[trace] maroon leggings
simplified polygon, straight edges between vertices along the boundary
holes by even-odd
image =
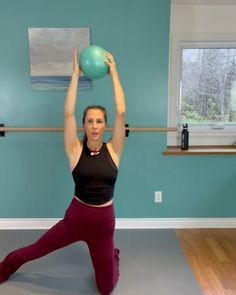
[[[102,295],[108,295],[113,289],[119,277],[119,250],[114,248],[113,236],[115,227],[115,218],[113,204],[105,207],[93,207],[80,202],[74,197],[65,213],[65,217],[56,224],[44,234],[36,242],[29,246],[21,248],[10,253],[6,257],[0,264],[0,283],[6,281],[10,275],[14,273],[20,266],[29,261],[36,259],[65,246],[78,241],[85,241],[88,245],[95,272],[97,286]]]

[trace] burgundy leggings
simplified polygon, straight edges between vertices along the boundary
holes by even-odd
[[[113,289],[119,277],[119,250],[114,248],[113,233],[114,235],[115,224],[114,207],[111,205],[104,207],[93,207],[80,202],[74,197],[65,213],[64,218],[57,223],[37,240],[36,242],[29,246],[21,248],[10,253],[6,257],[0,264],[0,283],[5,281],[12,274],[22,265],[27,262],[36,259],[65,246],[78,241],[85,241],[88,245],[95,272],[97,286],[102,295],[108,295]]]

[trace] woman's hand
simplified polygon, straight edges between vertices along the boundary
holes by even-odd
[[[80,73],[79,62],[78,63],[79,58],[78,51],[77,49],[74,49],[73,58],[73,75],[75,75],[79,77]]]
[[[109,67],[109,74],[111,77],[115,77],[113,76],[117,75],[117,71],[115,61],[111,53],[110,53],[106,51],[104,55],[105,55],[106,59],[104,61]]]

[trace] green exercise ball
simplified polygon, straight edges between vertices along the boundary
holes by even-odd
[[[104,56],[105,51],[102,47],[94,45],[92,45],[83,49],[81,53],[80,54],[80,60],[79,58],[80,67],[83,73],[88,77],[92,79],[98,79],[103,77],[107,74],[109,69],[108,65],[104,62],[104,59],[106,59],[105,54]]]

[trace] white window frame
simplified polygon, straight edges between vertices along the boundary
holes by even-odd
[[[178,132],[168,133],[167,138],[167,146],[179,146],[182,126],[178,126],[178,119],[180,108],[179,102],[180,102],[181,69],[182,48],[236,48],[236,34],[232,33],[227,33],[223,34],[174,34],[171,36],[170,45],[169,72],[169,87],[168,110],[168,127],[178,127]],[[232,126],[225,126],[214,124],[206,126],[189,126],[189,145],[233,145],[236,141],[236,124]]]

